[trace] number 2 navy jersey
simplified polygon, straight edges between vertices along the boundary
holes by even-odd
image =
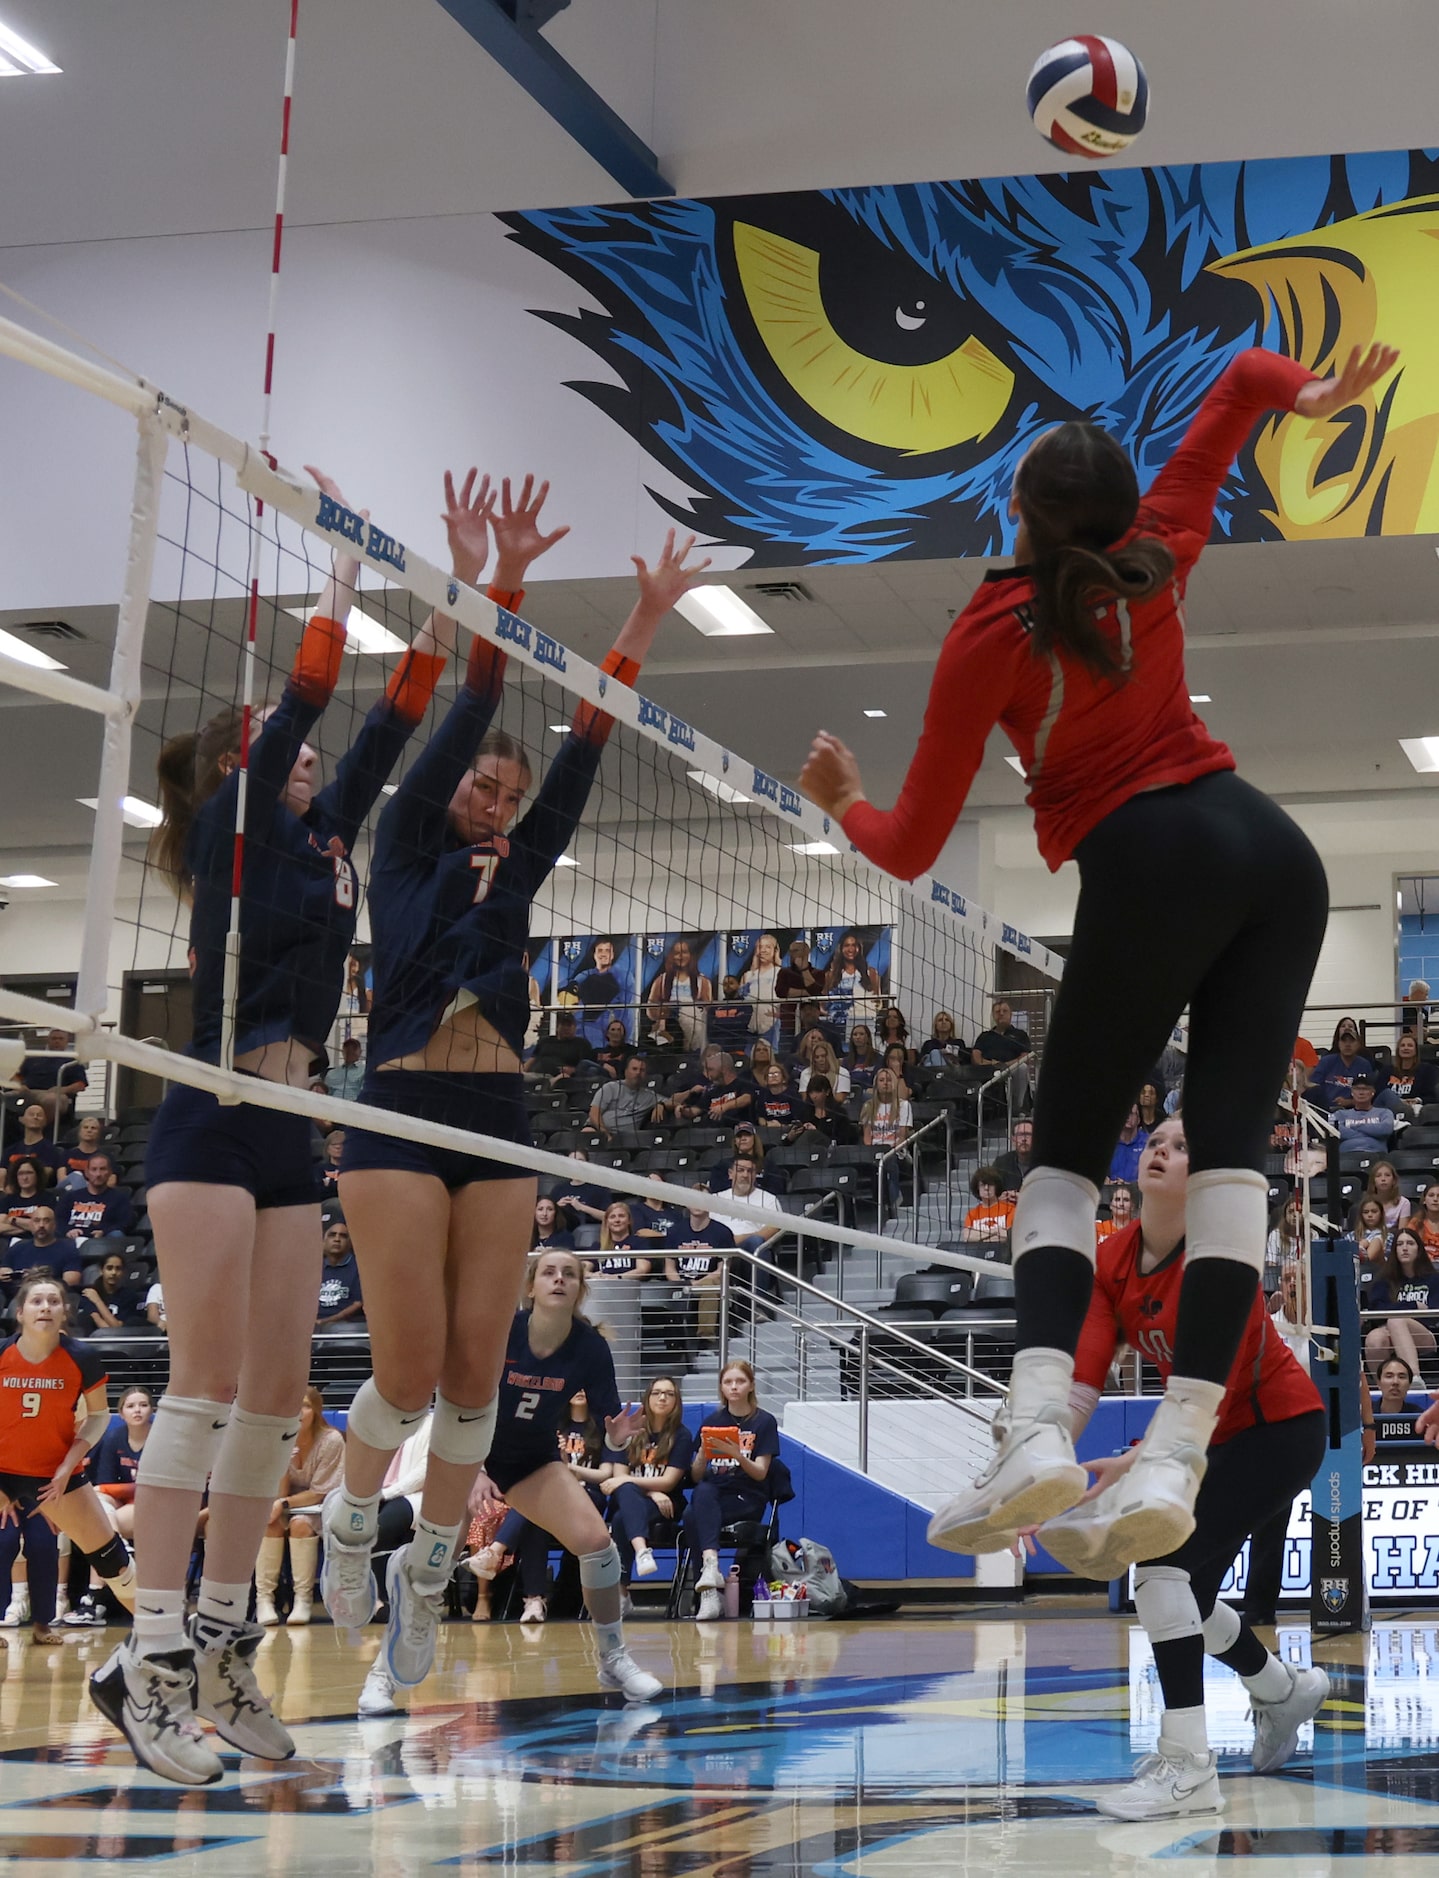
[[[76,1412],[87,1392],[108,1380],[104,1358],[85,1344],[62,1334],[54,1351],[42,1364],[31,1363],[20,1350],[18,1332],[0,1344],[0,1472],[48,1480],[65,1458],[76,1435]]]
[[[584,811],[613,719],[583,703],[531,806],[509,834],[466,845],[450,826],[449,805],[501,703],[505,654],[477,637],[472,643],[465,680],[457,699],[383,811],[377,825],[370,884],[375,984],[368,1040],[368,1060],[376,1069],[421,1050],[450,1013],[472,1002],[516,1054],[521,1054],[531,1015],[523,956],[528,943],[531,902],[570,840]],[[603,668],[629,684],[639,668],[611,653]]]
[[[329,701],[337,681],[346,636],[342,624],[316,615],[308,622],[285,692],[252,744],[248,764],[240,913],[241,948],[235,1048],[238,1055],[291,1036],[319,1047],[332,1028],[343,988],[345,962],[355,934],[359,889],[349,854],[356,836],[427,705],[445,661],[438,656],[408,652],[327,786],[318,791],[302,816],[287,809],[281,799],[305,739]],[[191,1054],[218,1062],[221,1043],[225,940],[229,925],[239,775],[233,771],[199,809],[185,843],[185,861],[194,883],[190,941],[194,954],[194,1025]]]
[[[577,1318],[563,1344],[548,1357],[538,1358],[529,1347],[530,1313],[526,1310],[515,1315],[509,1338],[499,1392],[496,1429],[489,1460],[508,1465],[531,1458],[536,1468],[557,1459],[560,1426],[569,1420],[569,1401],[580,1389],[586,1393],[590,1415],[602,1434],[606,1418],[616,1415],[620,1408],[613,1359],[608,1343],[594,1327]]]
[[[1140,1273],[1141,1228],[1137,1220],[1099,1244],[1094,1288],[1075,1359],[1074,1382],[1101,1392],[1120,1342],[1140,1351],[1166,1381],[1172,1369],[1184,1263],[1183,1244],[1151,1272]],[[1322,1407],[1317,1390],[1272,1323],[1260,1292],[1256,1292],[1239,1350],[1229,1376],[1213,1441],[1217,1446],[1250,1427],[1290,1419]]]

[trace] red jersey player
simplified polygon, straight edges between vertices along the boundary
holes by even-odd
[[[1275,1091],[1283,1081],[1328,912],[1325,872],[1307,837],[1267,798],[1236,777],[1232,755],[1193,714],[1184,674],[1185,583],[1213,529],[1221,490],[1256,421],[1271,411],[1318,419],[1361,402],[1398,361],[1394,350],[1353,351],[1339,376],[1320,380],[1297,362],[1255,349],[1235,356],[1203,403],[1182,443],[1141,500],[1135,469],[1117,442],[1094,423],[1065,423],[1036,437],[1014,473],[1015,567],[989,573],[940,652],[920,744],[895,808],[885,813],[866,801],[856,760],[837,738],[820,733],[799,781],[869,859],[906,879],[931,866],[953,827],[993,726],[1002,725],[1024,764],[1040,849],[1052,869],[1075,857],[1082,881],[1070,954],[1050,1024],[1034,1113],[1034,1157],[1012,1227],[1018,1337],[1012,1384],[991,1465],[931,1520],[930,1543],[969,1553],[1005,1546],[1016,1529],[1071,1507],[1086,1487],[1070,1441],[1066,1404],[1078,1337],[1093,1286],[1097,1192],[1125,1116],[1186,1006],[1192,1011],[1184,1109],[1196,1170],[1189,1184],[1187,1257],[1175,1322],[1169,1384],[1138,1455],[1143,1488],[1101,1509],[1116,1522],[1112,1541],[1126,1560],[1168,1553],[1192,1532],[1198,1470],[1256,1294],[1267,1232],[1266,1154]]]
[[[125,1604],[133,1609],[134,1579],[128,1548],[115,1531],[103,1500],[84,1477],[83,1460],[109,1425],[105,1364],[99,1353],[63,1334],[66,1306],[63,1288],[52,1276],[35,1275],[21,1283],[14,1302],[18,1332],[0,1344],[0,1562],[7,1575],[18,1551],[24,1524],[42,1508],[45,1517],[83,1551]],[[37,1633],[49,1633],[54,1616],[56,1587],[52,1571],[42,1574],[32,1567],[30,1575],[32,1617]]]

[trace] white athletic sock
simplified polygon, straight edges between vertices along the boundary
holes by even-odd
[[[1204,1706],[1162,1711],[1160,1734],[1164,1740],[1193,1754],[1205,1754],[1208,1750],[1207,1728]]]
[[[465,1525],[437,1526],[421,1515],[416,1519],[414,1532],[407,1549],[407,1565],[412,1581],[418,1585],[444,1585],[448,1580]]]
[[[606,1655],[623,1647],[623,1625],[621,1620],[617,1619],[612,1623],[600,1623],[592,1619],[593,1627],[601,1654]]]
[[[368,1496],[357,1496],[342,1484],[335,1503],[328,1529],[340,1543],[349,1545],[372,1544],[377,1535],[377,1519],[381,1492]]]
[[[217,1581],[205,1575],[201,1581],[197,1608],[199,1615],[215,1620],[238,1625],[246,1621],[250,1588],[250,1579],[235,1583]]]
[[[153,1591],[141,1588],[137,1593],[133,1625],[136,1653],[142,1655],[155,1655],[188,1647],[184,1627],[184,1590]]]
[[[1166,1386],[1165,1395],[1172,1402],[1201,1414],[1217,1418],[1226,1392],[1226,1385],[1207,1381],[1202,1379],[1171,1374]]]
[[[1261,1669],[1253,1675],[1241,1678],[1256,1701],[1267,1703],[1282,1701],[1290,1692],[1293,1682],[1292,1671],[1288,1665],[1270,1653]]]

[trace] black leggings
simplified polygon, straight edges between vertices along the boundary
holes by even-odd
[[[1102,1184],[1125,1117],[1187,1004],[1191,1015],[1182,1114],[1191,1168],[1262,1170],[1277,1100],[1292,1054],[1327,918],[1328,892],[1323,866],[1305,834],[1269,798],[1226,770],[1187,784],[1136,795],[1105,818],[1075,850],[1082,880],[1070,953],[1049,1026],[1034,1107],[1034,1165],[1058,1167]],[[1043,1345],[1074,1350],[1092,1284],[1088,1260],[1040,1246],[1015,1262],[1019,1348]],[[1232,1260],[1204,1260],[1187,1272],[1180,1320],[1208,1320],[1202,1360],[1177,1350],[1175,1373],[1226,1379],[1255,1287]],[[1198,1287],[1214,1293],[1197,1312],[1187,1309],[1188,1294]]]
[[[1207,1452],[1207,1469],[1195,1506],[1196,1528],[1184,1545],[1158,1563],[1187,1571],[1202,1623],[1215,1608],[1220,1586],[1243,1544],[1310,1485],[1326,1450],[1326,1417],[1317,1409],[1283,1421],[1251,1427]],[[1203,1639],[1197,1636],[1155,1645],[1155,1661],[1166,1708],[1196,1707],[1203,1703]],[[1268,1654],[1245,1623],[1235,1644],[1218,1658],[1243,1675],[1256,1674]]]

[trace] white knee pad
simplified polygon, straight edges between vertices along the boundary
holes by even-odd
[[[621,1560],[616,1544],[612,1540],[603,1551],[580,1555],[578,1560],[580,1583],[586,1589],[600,1589],[617,1586],[621,1579]]]
[[[1218,1258],[1240,1263],[1262,1274],[1268,1227],[1268,1183],[1264,1176],[1250,1169],[1213,1169],[1189,1174],[1186,1198],[1186,1263],[1191,1265],[1200,1258]]]
[[[429,1410],[404,1411],[391,1404],[381,1394],[370,1376],[355,1394],[348,1413],[347,1426],[359,1441],[379,1451],[394,1453],[424,1420]]]
[[[1137,1615],[1152,1645],[1202,1634],[1202,1624],[1188,1573],[1181,1569],[1146,1563],[1137,1566],[1135,1572],[1135,1600]]]
[[[211,1494],[227,1494],[243,1498],[273,1500],[280,1491],[299,1429],[298,1412],[288,1417],[258,1414],[237,1405],[226,1430],[211,1478]]]
[[[137,1478],[140,1485],[203,1493],[209,1481],[232,1410],[230,1403],[200,1398],[187,1398],[167,1392],[159,1403],[140,1459]]]
[[[493,1442],[498,1410],[498,1397],[479,1410],[458,1407],[437,1391],[430,1440],[430,1454],[454,1465],[480,1467],[487,1457]]]
[[[1205,1650],[1211,1656],[1221,1656],[1233,1647],[1241,1634],[1242,1624],[1239,1614],[1230,1606],[1222,1602],[1216,1602],[1213,1610],[1203,1624],[1202,1631]]]
[[[1025,1252],[1045,1246],[1066,1248],[1082,1254],[1093,1264],[1096,1256],[1095,1224],[1098,1201],[1098,1187],[1083,1177],[1060,1168],[1044,1166],[1031,1169],[1022,1185],[1011,1230],[1012,1259],[1016,1263]]]

